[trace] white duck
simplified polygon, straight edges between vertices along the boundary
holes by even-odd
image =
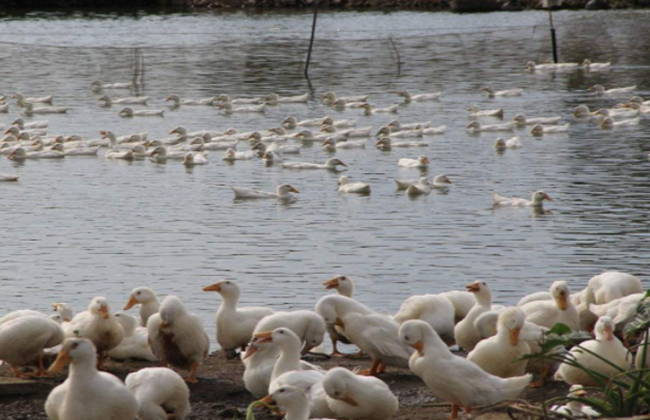
[[[313,311],[305,310],[289,311],[276,312],[261,319],[255,327],[254,334],[259,333],[273,331],[279,328],[286,328],[294,332],[303,344],[302,351],[302,355],[306,354],[314,348],[320,345],[323,341],[326,330],[326,326],[324,321],[320,315]]]
[[[397,120],[393,120],[386,126],[393,132],[397,132],[405,130],[410,130],[422,128],[430,128],[433,122],[407,123],[402,123]]]
[[[12,122],[12,125],[19,126],[20,130],[31,129],[44,129],[48,128],[49,124],[48,120],[34,121],[26,123],[23,119],[24,118],[18,118]]]
[[[588,307],[589,311],[597,317],[608,316],[612,318],[618,331],[636,315],[639,304],[645,297],[645,293],[637,293],[614,300],[606,304],[598,305],[591,303]]]
[[[522,147],[521,137],[515,136],[509,139],[498,138],[494,144],[494,148],[498,151],[504,151],[508,149],[517,149]]]
[[[351,343],[344,330],[337,328],[337,319],[341,318],[350,313],[375,314],[374,310],[349,297],[338,294],[336,295],[329,295],[322,298],[318,301],[315,307],[315,311],[322,316],[326,323],[327,329],[333,344],[333,351],[332,356],[342,355],[337,351],[337,341]]]
[[[227,351],[234,350],[239,348],[243,351],[252,338],[253,332],[258,322],[263,318],[274,313],[270,308],[260,307],[248,307],[238,308],[238,304],[241,293],[239,286],[233,281],[227,280],[222,280],[209,286],[204,287],[202,291],[209,292],[217,292],[222,296],[223,300],[216,316],[217,341],[221,347]]]
[[[124,330],[113,314],[111,314],[108,302],[105,297],[94,297],[88,307],[88,311],[82,312],[76,315],[70,322],[63,325],[63,328],[66,338],[79,337],[89,339],[96,348],[99,356],[99,363],[102,364],[104,352],[105,353],[119,345],[124,337]]]
[[[400,91],[395,94],[403,98],[405,103],[416,102],[424,101],[437,100],[441,97],[442,93],[440,92],[434,93],[416,94],[414,95],[406,91]]]
[[[155,110],[133,110],[132,108],[126,107],[117,114],[122,117],[128,118],[135,117],[164,117],[165,109]]]
[[[7,157],[9,159],[18,161],[28,159],[54,159],[65,158],[65,153],[55,150],[50,150],[36,151],[26,152],[24,148],[18,147],[11,152]]]
[[[158,313],[151,316],[148,321],[147,327],[151,348],[154,354],[162,363],[164,367],[171,366],[177,369],[190,370],[190,374],[184,380],[193,383],[198,382],[196,375],[198,368],[208,356],[210,348],[210,342],[199,317],[189,314],[180,298],[169,294],[162,302]]]
[[[40,377],[47,376],[44,365],[44,350],[57,346],[63,342],[64,334],[59,324],[53,320],[43,315],[35,315],[27,314],[0,324],[0,361],[10,365],[16,377],[21,378],[27,377],[20,371],[19,367],[34,361],[38,360],[39,366],[36,376]]]
[[[226,114],[235,113],[264,113],[265,111],[266,105],[263,103],[259,105],[245,106],[234,107],[232,103],[228,102],[225,102],[217,105],[218,109],[223,110]]]
[[[366,127],[362,128],[352,128],[344,130],[340,130],[335,127],[331,126],[322,126],[321,131],[326,133],[335,134],[338,136],[343,136],[347,139],[348,138],[363,138],[370,137],[372,128],[371,126]]]
[[[495,207],[543,207],[543,200],[554,201],[545,192],[541,191],[536,191],[531,195],[531,200],[527,200],[522,198],[510,198],[501,196],[495,193],[493,195],[493,203]]]
[[[349,298],[353,298],[355,288],[354,283],[350,277],[343,275],[337,275],[331,279],[327,280],[322,283],[326,290],[330,290],[334,289],[338,294]]]
[[[640,279],[630,274],[614,271],[609,271],[593,277],[589,281],[586,288],[585,301],[588,304],[595,304],[599,305],[606,304],[629,295],[643,293],[644,289]]]
[[[582,385],[572,385],[569,390],[567,397],[572,399],[566,402],[566,404],[561,406],[555,405],[550,408],[551,411],[566,415],[575,418],[587,417],[588,418],[598,417],[602,415],[587,405],[586,406],[581,402],[574,399],[587,396],[587,392]]]
[[[130,97],[112,98],[108,95],[104,95],[97,100],[104,102],[103,106],[110,106],[114,104],[133,105],[148,105],[149,96],[137,97]]]
[[[341,97],[337,97],[335,93],[331,92],[324,93],[321,97],[324,103],[332,103],[338,101],[336,100],[341,100],[346,103],[366,102],[368,98],[368,95],[347,96]]]
[[[216,97],[205,98],[197,99],[182,99],[178,94],[173,94],[168,96],[165,100],[167,102],[171,101],[173,107],[179,107],[182,105],[194,106],[201,105],[208,106],[212,106],[216,100]]]
[[[434,188],[443,190],[448,188],[452,185],[452,181],[445,175],[437,175],[432,182],[427,179],[427,185]],[[398,190],[406,190],[413,185],[423,181],[423,177],[419,179],[407,180],[395,180],[396,184]],[[472,296],[470,306],[473,305],[474,300]]]
[[[474,294],[476,303],[462,321],[456,324],[454,330],[454,335],[457,345],[467,351],[472,351],[481,339],[481,337],[475,327],[475,321],[481,315],[492,310],[492,295],[491,290],[487,282],[481,281],[477,281],[466,286],[467,291]]]
[[[272,105],[292,103],[307,103],[309,100],[309,92],[301,95],[289,96],[283,97],[275,93],[271,93],[266,96],[264,100],[267,104]]]
[[[229,147],[226,151],[224,156],[221,160],[232,162],[239,160],[249,160],[254,159],[257,155],[254,150],[249,151],[239,152]]]
[[[406,188],[406,194],[412,196],[422,195],[426,195],[430,194],[431,190],[431,186],[427,177],[421,177],[420,180],[412,184]]]
[[[373,105],[365,103],[360,107],[364,110],[364,115],[367,116],[372,116],[373,114],[380,113],[397,113],[399,109],[399,105],[396,104],[385,108],[377,108]]]
[[[136,85],[132,82],[123,82],[111,83],[105,84],[100,81],[95,81],[91,84],[91,88],[94,92],[98,93],[105,89],[131,89]]]
[[[349,140],[337,142],[334,138],[327,138],[322,144],[323,150],[329,152],[333,152],[339,149],[345,150],[354,149],[365,148],[366,144],[366,140],[355,140],[357,141]]]
[[[321,126],[328,127],[333,127],[337,129],[344,128],[351,128],[356,126],[356,120],[335,120],[331,117],[327,116],[320,119]]]
[[[298,127],[321,127],[323,118],[310,119],[304,120],[299,120],[293,116],[288,116],[282,121],[281,125],[285,128],[290,129],[294,129]]]
[[[205,154],[203,153],[193,153],[189,152],[191,153],[187,153],[183,159],[183,165],[188,166],[192,166],[209,164]]]
[[[15,175],[4,174],[0,173],[0,182],[15,182],[19,180],[19,176]]]
[[[592,112],[587,105],[581,104],[576,107],[573,112],[573,116],[577,119],[582,119],[580,120],[589,119],[593,119],[596,115],[596,111]]]
[[[183,150],[171,150],[163,146],[157,146],[151,150],[150,156],[150,160],[157,163],[163,163],[169,160],[184,160],[187,152]]]
[[[515,125],[511,122],[509,123],[484,125],[477,121],[471,121],[466,127],[467,131],[471,133],[488,132],[509,131],[513,131]]]
[[[227,103],[238,104],[260,104],[264,102],[263,98],[258,97],[254,98],[237,98],[231,99],[227,94],[222,94],[217,96],[216,100]]]
[[[426,128],[421,126],[416,126],[415,130],[422,130],[423,135],[437,135],[444,134],[446,131],[446,125],[441,125],[443,126],[431,127]]]
[[[575,70],[580,68],[580,64],[576,63],[552,63],[548,62],[541,64],[537,64],[533,61],[528,61],[525,66],[528,71],[532,73],[539,71],[543,72],[546,71],[568,71]]]
[[[301,145],[281,145],[274,142],[267,146],[265,143],[258,143],[252,147],[252,149],[263,155],[265,152],[270,151],[278,152],[282,154],[300,154],[302,147]]]
[[[370,185],[360,182],[350,182],[349,177],[345,176],[341,176],[338,181],[338,192],[349,193],[366,194],[370,194],[371,190]]]
[[[65,114],[69,109],[68,107],[64,107],[44,106],[35,107],[33,103],[28,103],[24,105],[25,109],[24,111],[24,115],[29,116],[37,114]]]
[[[375,146],[381,150],[388,151],[386,150],[391,150],[392,147],[397,147],[401,148],[408,147],[426,147],[431,143],[426,141],[411,141],[393,142],[390,137],[383,137],[376,140]]]
[[[528,360],[522,358],[530,352],[530,347],[526,342],[520,340],[519,335],[524,325],[526,315],[517,308],[507,308],[498,315],[497,334],[478,343],[474,349],[468,354],[467,359],[475,363],[489,374],[504,378],[520,376],[525,374]]]
[[[446,298],[439,295],[431,294],[425,295],[418,295],[410,297],[403,302],[398,312],[393,318],[400,325],[410,320],[421,320],[427,322],[438,334],[446,343],[454,343],[454,323],[455,309],[451,302]]]
[[[598,320],[595,327],[595,339],[584,342],[570,350],[570,359],[590,370],[609,378],[619,375],[621,370],[626,371],[631,367],[631,355],[618,338],[614,337],[614,324],[611,318],[605,316]],[[554,378],[570,384],[579,384],[585,386],[599,385],[587,372],[564,362],[560,366]],[[590,354],[594,353],[608,361],[608,363]],[[620,370],[609,364],[619,366]],[[580,349],[586,349],[591,353]]]
[[[557,125],[545,126],[541,124],[535,124],[532,128],[530,132],[531,136],[539,137],[548,134],[568,133],[570,128],[570,124],[568,123],[564,125]]]
[[[517,127],[524,127],[527,125],[544,124],[548,124],[552,125],[557,124],[560,120],[562,118],[558,116],[554,117],[543,117],[529,118],[522,114],[517,114],[512,121]]]
[[[134,395],[140,406],[137,418],[141,420],[164,420],[168,419],[185,420],[191,411],[189,398],[190,392],[188,387],[179,374],[168,368],[154,367],[156,368],[145,368],[130,374],[126,377],[125,384],[128,390]]]
[[[348,419],[379,420],[389,420],[396,414],[399,408],[399,401],[386,383],[377,378],[360,376],[346,369],[338,367],[332,369],[327,372],[323,381],[323,386],[327,399],[327,404],[336,416]]]
[[[336,158],[330,158],[323,164],[310,163],[300,162],[292,162],[284,163],[280,166],[287,169],[317,169],[338,170],[338,166],[342,166],[347,167],[347,165],[340,160]]]
[[[139,287],[132,290],[127,303],[124,308],[124,310],[128,310],[139,304],[142,306],[139,308],[140,322],[141,326],[146,327],[149,317],[158,312],[159,311],[160,303],[156,293],[150,287]]]
[[[271,343],[280,350],[280,355],[275,364],[271,377],[269,388],[269,393],[273,393],[277,389],[284,386],[295,386],[309,393],[310,397],[310,409],[312,417],[318,417],[324,415],[333,414],[327,404],[326,396],[322,387],[322,382],[324,378],[324,373],[320,371],[311,369],[303,370],[303,366],[300,360],[300,352],[301,344],[299,338],[292,331],[287,328],[278,328],[271,332],[258,333],[254,335],[258,342],[265,343]]]
[[[11,96],[15,99],[19,107],[23,107],[27,103],[42,103],[52,105],[54,97],[51,95],[40,97],[26,97],[20,93],[16,93]]]
[[[468,412],[471,407],[489,405],[502,401],[515,399],[531,381],[532,376],[528,375],[505,379],[490,375],[475,364],[461,357],[452,354],[430,325],[422,321],[413,320],[405,323],[400,327],[399,335],[401,340],[406,344],[416,349],[409,362],[409,368],[422,379],[438,398],[452,403],[451,419],[458,418],[458,410],[460,406],[465,407]]]
[[[309,394],[299,387],[289,386],[284,386],[279,388],[269,395],[261,400],[260,401],[266,404],[273,405],[277,405],[285,410],[286,414],[285,415],[284,420],[307,420],[313,418],[310,414],[311,413],[310,404],[311,399]],[[317,420],[334,420],[332,419],[320,418]]]
[[[73,310],[71,306],[69,304],[61,302],[55,302],[51,304],[51,305],[54,311],[61,315],[62,319],[66,322],[70,322],[72,320],[73,316]]]
[[[640,116],[632,119],[627,119],[618,121],[614,121],[611,117],[606,117],[600,125],[600,128],[604,130],[609,130],[613,129],[617,127],[621,127],[638,126],[640,123]]]
[[[400,342],[398,336],[399,324],[388,317],[378,314],[364,314],[356,312],[349,312],[340,316],[336,320],[335,325],[341,328],[349,340],[372,358],[372,365],[370,369],[362,370],[359,374],[372,376],[384,372],[387,366],[407,367],[412,351],[409,347]]]
[[[131,161],[135,159],[134,152],[131,150],[119,150],[109,149],[104,156],[106,159],[117,160],[127,160]]]
[[[471,106],[466,110],[470,112],[470,118],[487,117],[494,117],[503,118],[504,114],[504,109],[481,110],[478,106]]]
[[[231,187],[234,193],[236,199],[270,199],[289,200],[293,200],[296,198],[290,193],[298,193],[300,192],[289,184],[283,184],[278,186],[275,193],[262,191],[259,190],[241,187]]]
[[[385,127],[380,128],[376,134],[377,137],[406,138],[419,138],[423,137],[424,133],[424,129],[421,127],[408,130],[393,131],[393,129],[387,126],[383,126]]]
[[[427,169],[430,162],[429,158],[424,155],[420,155],[417,159],[407,158],[402,158],[398,160],[398,166],[408,168]]]
[[[48,371],[54,373],[63,369],[67,364],[71,363],[69,374],[65,382],[54,389],[49,395],[45,403],[45,410],[49,418],[55,420],[133,420],[138,412],[139,405],[136,399],[118,378],[106,372],[99,372],[96,366],[97,362],[96,350],[91,341],[80,338],[71,338],[66,340],[55,361]]]
[[[562,323],[568,326],[571,330],[575,331],[579,330],[580,326],[579,318],[577,310],[571,299],[570,289],[565,281],[555,281],[550,288],[550,293],[554,300],[533,301],[519,307],[526,316],[526,321],[547,328],[551,328],[557,323]]]
[[[489,98],[502,97],[510,97],[521,96],[523,92],[523,89],[509,89],[505,90],[495,91],[490,87],[484,87],[479,89],[481,91],[487,94]]]
[[[594,91],[596,95],[614,95],[627,93],[631,93],[635,91],[637,87],[636,85],[621,88],[605,89],[602,85],[596,84],[587,89]]]
[[[148,332],[146,327],[138,327],[138,320],[131,315],[124,313],[116,313],[115,318],[122,327],[124,331],[124,337],[119,345],[107,352],[109,357],[118,360],[136,359],[137,360],[155,361],[157,360],[152,351],[148,341]]]

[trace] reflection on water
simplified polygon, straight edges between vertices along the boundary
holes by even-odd
[[[443,13],[322,13],[309,82],[301,77],[309,30],[310,14],[187,13],[183,14],[31,14],[0,17],[1,93],[55,94],[58,102],[74,108],[70,115],[49,117],[51,134],[78,134],[95,139],[102,128],[121,134],[149,131],[151,137],[164,137],[173,126],[215,130],[237,127],[241,132],[277,126],[284,117],[313,118],[329,114],[378,128],[392,116],[363,117],[358,110],[332,111],[313,101],[306,105],[271,106],[264,115],[222,115],[210,107],[185,107],[167,111],[164,119],[123,119],[117,116],[120,107],[100,108],[88,86],[93,81],[116,82],[142,78],[142,94],[152,96],[151,109],[163,107],[165,96],[204,97],[219,93],[241,96],[335,92],[353,94],[370,93],[375,104],[386,107],[396,101],[395,90],[445,93],[441,101],[403,106],[397,115],[404,122],[428,121],[448,127],[446,135],[434,136],[425,152],[433,161],[428,176],[445,173],[455,182],[450,191],[412,199],[395,190],[393,179],[419,178],[420,172],[396,167],[398,158],[418,156],[423,150],[377,151],[370,142],[365,150],[338,150],[335,155],[349,165],[347,176],[372,185],[371,196],[337,194],[338,174],[325,171],[290,171],[255,161],[221,162],[222,152],[211,152],[209,165],[187,169],[178,163],[125,162],[83,158],[15,164],[0,158],[0,171],[21,174],[20,183],[0,185],[3,232],[0,244],[1,312],[27,307],[47,311],[52,300],[66,301],[81,311],[94,295],[106,295],[118,310],[133,287],[149,285],[162,294],[177,293],[213,328],[212,314],[219,302],[217,295],[202,293],[200,287],[226,277],[242,282],[243,302],[283,308],[310,308],[322,293],[320,282],[340,272],[356,280],[359,299],[382,311],[395,311],[408,295],[460,288],[478,278],[491,282],[498,302],[513,302],[525,292],[545,288],[556,278],[568,279],[577,288],[604,269],[619,269],[643,276],[649,247],[648,215],[650,186],[647,152],[650,148],[647,119],[637,128],[607,132],[586,124],[573,124],[570,134],[533,138],[521,130],[524,148],[499,154],[492,148],[497,134],[466,135],[467,105],[505,109],[508,118],[521,111],[531,116],[569,115],[575,105],[586,102],[592,108],[614,105],[615,99],[594,98],[585,88],[596,83],[611,86],[639,85],[639,94],[650,96],[647,78],[650,42],[646,36],[650,15],[647,11],[557,12],[561,56],[564,61],[614,61],[614,67],[608,72],[529,75],[523,72],[524,62],[548,58],[547,14],[535,12],[458,15]],[[271,190],[285,181],[301,190],[297,202],[233,201],[231,185]],[[542,214],[526,209],[492,209],[490,193],[526,197],[541,188],[555,199]],[[523,97],[489,101],[477,91],[486,84],[497,89],[519,87],[526,90]],[[329,156],[318,144],[306,144],[298,160],[324,162]],[[17,115],[14,109],[0,120],[5,125]]]

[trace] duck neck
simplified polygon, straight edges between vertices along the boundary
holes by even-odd
[[[475,294],[475,298],[478,305],[484,306],[491,307],[492,301],[492,296],[491,291],[487,289],[484,289],[479,292]]]
[[[140,313],[141,317],[143,320],[147,319],[152,315],[159,312],[160,303],[156,298],[155,300],[149,301],[141,305]]]
[[[79,360],[75,360],[70,366],[70,370],[69,377],[71,381],[71,384],[82,384],[86,382],[86,380],[98,374],[98,371],[96,365],[97,364],[96,355],[92,354],[94,356]]]
[[[287,411],[286,413],[285,420],[308,420],[310,413],[310,405],[308,399],[305,397],[295,399],[291,405],[286,407]]]
[[[300,347],[290,346],[280,347],[280,356],[276,362],[272,375],[274,380],[283,374],[292,371],[301,370],[300,363],[300,358],[301,356],[300,351]]]
[[[237,308],[239,297],[236,293],[231,295],[222,295],[223,300],[219,310],[219,312],[235,312]]]
[[[339,286],[337,290],[340,295],[350,298],[352,298],[352,297],[354,293],[354,287],[351,283],[349,286],[342,286],[344,287]]]

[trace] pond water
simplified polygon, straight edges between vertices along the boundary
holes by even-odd
[[[348,176],[372,184],[371,196],[340,195],[336,190],[337,174],[318,171],[291,171],[252,160],[228,166],[221,161],[222,152],[211,152],[209,165],[186,170],[180,163],[118,162],[97,158],[70,158],[60,161],[28,161],[22,165],[0,158],[0,172],[20,174],[20,182],[0,184],[1,239],[0,244],[0,312],[26,308],[48,311],[51,301],[67,301],[81,312],[93,296],[106,295],[116,311],[123,306],[132,287],[151,286],[161,295],[178,294],[214,335],[213,315],[220,301],[218,295],[201,292],[201,287],[223,278],[236,279],[243,289],[242,303],[268,305],[278,309],[311,308],[324,292],[320,283],[341,272],[356,281],[358,299],[383,312],[396,311],[407,296],[458,289],[479,278],[491,283],[497,303],[513,303],[526,292],[546,289],[554,279],[566,279],[576,291],[592,276],[610,268],[645,277],[650,246],[650,206],[649,119],[638,127],[605,131],[588,124],[573,123],[569,134],[534,138],[522,129],[523,148],[499,155],[493,149],[496,134],[469,135],[467,105],[505,109],[507,120],[515,114],[570,117],[572,109],[581,102],[598,109],[629,98],[596,98],[585,88],[598,82],[610,88],[637,84],[639,95],[650,96],[650,15],[647,11],[555,12],[561,61],[613,61],[612,70],[588,73],[578,71],[554,75],[529,75],[522,70],[526,61],[551,58],[547,13],[537,12],[460,15],[422,12],[321,12],[309,81],[302,76],[311,22],[310,13],[178,13],[143,11],[135,13],[0,14],[0,94],[55,95],[57,103],[73,108],[68,115],[50,116],[50,134],[76,134],[95,139],[106,128],[120,134],[147,131],[156,139],[180,124],[192,130],[236,128],[245,131],[275,127],[287,114],[307,119],[331,114],[377,130],[390,116],[363,117],[358,110],[335,112],[316,100],[324,92],[371,95],[370,101],[384,107],[398,101],[393,91],[443,92],[442,100],[401,107],[398,116],[402,122],[430,121],[448,128],[444,135],[431,137],[430,147],[379,152],[370,141],[366,149],[336,152],[349,167]],[[164,98],[173,92],[189,98],[225,93],[235,96],[311,93],[314,99],[308,105],[271,106],[264,115],[236,114],[225,116],[212,107],[184,107],[166,112],[165,118],[119,118],[119,106],[100,108],[88,85],[93,81],[116,82],[132,80],[135,74],[143,79],[141,94],[153,97],[149,109],[165,107]],[[447,174],[454,184],[450,191],[412,199],[395,190],[394,179],[419,178],[420,172],[397,168],[397,159],[426,153],[432,161],[428,175]],[[287,204],[268,201],[236,202],[229,187],[235,185],[271,190],[284,181],[301,190],[297,201]],[[536,189],[544,189],[555,201],[546,205],[549,214],[536,214],[529,209],[492,209],[491,193],[528,198]],[[522,97],[488,100],[477,90],[482,86],[526,89]],[[328,156],[316,142],[292,160],[324,161]],[[19,114],[14,106],[8,114],[0,114],[0,124],[8,125]]]

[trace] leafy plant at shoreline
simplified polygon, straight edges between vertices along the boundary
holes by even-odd
[[[608,360],[579,344],[586,339],[592,339],[583,332],[572,332],[565,324],[557,324],[547,332],[541,344],[541,352],[524,357],[528,359],[545,359],[563,363],[581,370],[587,374],[597,385],[583,388],[599,396],[585,397],[560,397],[549,400],[546,404],[576,401],[592,408],[605,417],[628,417],[650,413],[650,378],[647,374],[650,370],[645,368],[626,371]],[[631,321],[627,323],[624,332],[626,338],[635,337],[642,334],[644,338],[640,348],[647,349],[650,338],[647,332],[650,327],[650,297],[649,290],[640,301],[635,315]],[[596,358],[615,369],[618,373],[612,377],[599,373],[579,363],[573,355],[567,351],[558,352],[559,347],[566,348],[573,347]],[[643,352],[641,366],[645,366],[647,353]],[[628,357],[633,357],[631,352]]]

